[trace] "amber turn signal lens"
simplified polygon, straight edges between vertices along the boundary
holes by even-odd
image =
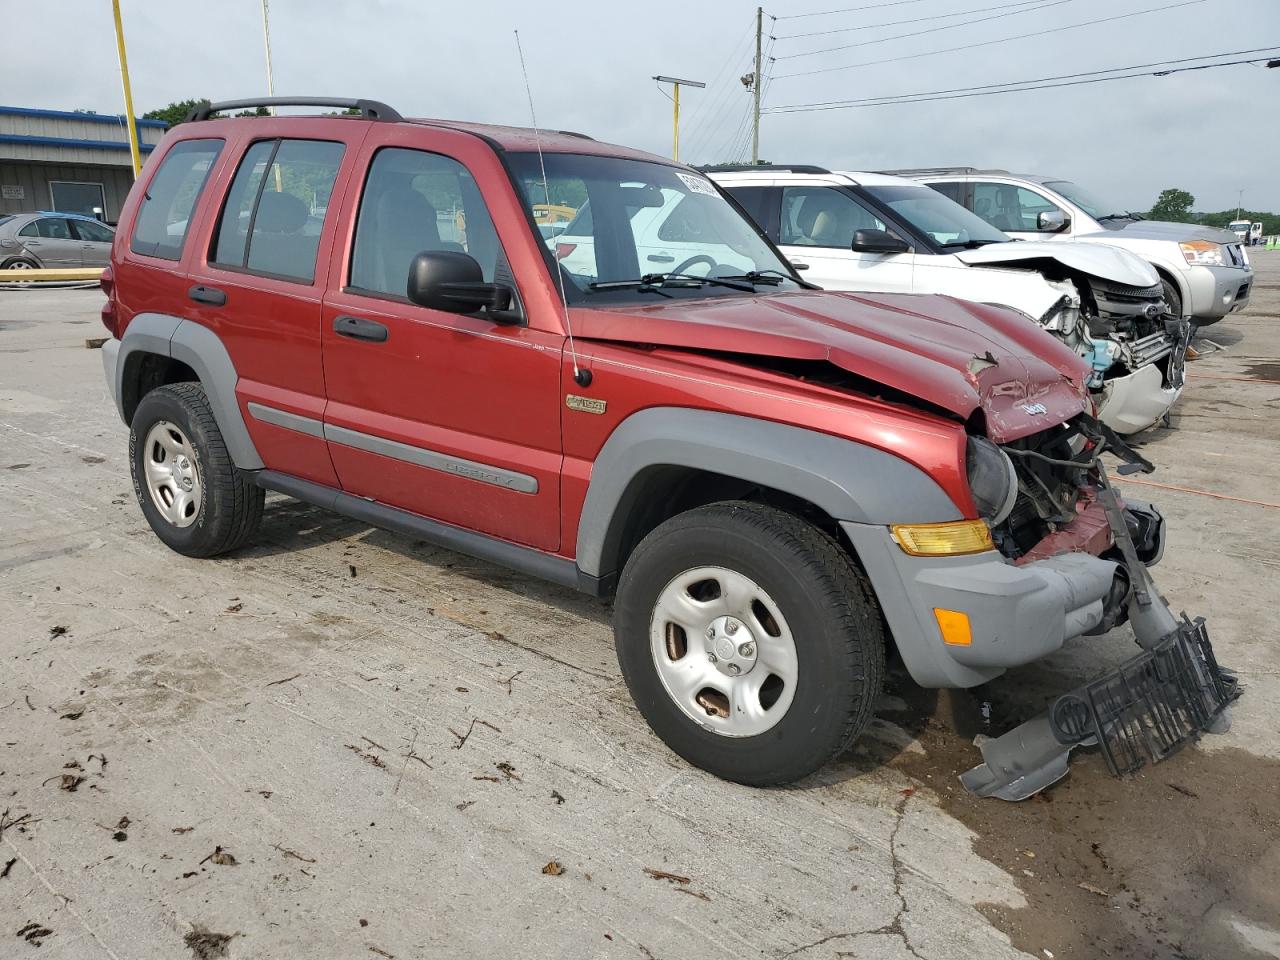
[[[934,608],[933,612],[939,626],[944,643],[951,645],[970,646],[972,642],[972,633],[969,618],[965,612],[948,610],[943,608]]]
[[[932,524],[910,525],[892,525],[891,530],[894,539],[905,552],[913,556],[950,556],[972,554],[994,549],[990,531],[985,521],[978,519]]]

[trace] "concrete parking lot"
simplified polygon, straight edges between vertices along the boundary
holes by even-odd
[[[611,957],[664,958],[1213,958],[1280,957],[1280,661],[1274,612],[1280,552],[1280,253],[1258,252],[1254,305],[1205,332],[1220,347],[1189,367],[1192,378],[1170,425],[1141,438],[1159,472],[1123,488],[1162,506],[1172,529],[1157,581],[1176,608],[1207,617],[1219,655],[1247,685],[1228,735],[1209,738],[1128,781],[1114,781],[1097,753],[1079,752],[1067,779],[1038,799],[1015,805],[965,796],[955,776],[978,760],[973,734],[1002,731],[1059,691],[1136,652],[1128,631],[1076,641],[1050,662],[962,695],[929,696],[895,675],[870,736],[819,776],[792,789],[759,791],[722,782],[684,764],[651,735],[630,702],[613,656],[608,605],[281,498],[270,498],[259,543],[218,561],[191,561],[168,551],[148,529],[131,494],[125,434],[86,339],[102,335],[97,290],[0,291],[0,958]]]

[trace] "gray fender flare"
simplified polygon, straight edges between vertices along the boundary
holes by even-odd
[[[179,360],[195,371],[208,397],[225,444],[236,466],[247,470],[262,469],[264,465],[253,443],[237,402],[235,392],[238,375],[224,344],[212,330],[192,321],[157,313],[141,313],[132,318],[121,341],[115,365],[113,392],[121,416],[128,425],[125,407],[124,377],[130,366],[129,355],[140,352],[152,353]]]
[[[577,564],[585,574],[601,578],[617,571],[627,515],[647,493],[646,474],[660,467],[688,467],[776,489],[814,504],[834,519],[870,524],[946,522],[963,518],[958,508],[931,477],[905,460],[872,447],[811,430],[738,415],[673,407],[656,407],[632,414],[613,431],[595,460],[578,527]]]

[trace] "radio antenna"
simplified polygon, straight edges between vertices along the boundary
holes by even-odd
[[[580,368],[570,319],[564,283],[564,271],[553,251],[553,261],[556,267],[556,278],[573,370],[574,380],[581,388],[590,385],[592,378],[591,371]],[[548,181],[536,113],[518,30],[514,30],[519,60],[529,105],[531,120],[539,162],[545,201],[549,214],[551,206]]]

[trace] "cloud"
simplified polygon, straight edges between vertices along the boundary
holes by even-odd
[[[529,112],[512,30],[519,28],[540,123],[662,153],[670,153],[671,107],[650,78],[655,74],[686,76],[712,83],[683,97],[682,159],[698,163],[728,159],[748,149],[748,96],[738,78],[750,69],[754,5],[726,0],[698,3],[561,0],[554,4],[492,0],[447,4],[391,0],[272,0],[270,11],[276,93],[372,97],[407,114],[529,125]],[[1275,113],[1280,71],[1241,65],[1214,71],[924,104],[764,117],[761,154],[766,159],[862,169],[960,163],[1060,174],[1125,207],[1148,208],[1162,188],[1176,185],[1193,193],[1201,210],[1233,208],[1240,188],[1247,208],[1280,210],[1280,180],[1272,173],[1280,147]],[[774,80],[767,89],[767,105],[888,95],[1062,74],[1280,43],[1280,4],[1270,0],[1211,2],[1005,44],[805,77]],[[123,1],[135,105],[141,111],[191,97],[227,99],[264,94],[266,89],[260,7],[254,0],[212,3]],[[31,7],[25,17],[6,19],[4,102],[16,105],[119,113],[123,108],[108,4],[71,0]],[[1071,0],[1042,11],[773,65],[775,73],[911,54],[1069,24],[1158,5],[1157,0]],[[837,41],[863,42],[914,29],[866,25],[966,10],[967,0],[916,0],[885,10],[799,20],[765,19],[775,55],[834,45],[823,38],[787,39],[787,33],[855,26]],[[829,1],[779,2],[771,15],[832,7]],[[918,25],[961,24],[963,16]]]

